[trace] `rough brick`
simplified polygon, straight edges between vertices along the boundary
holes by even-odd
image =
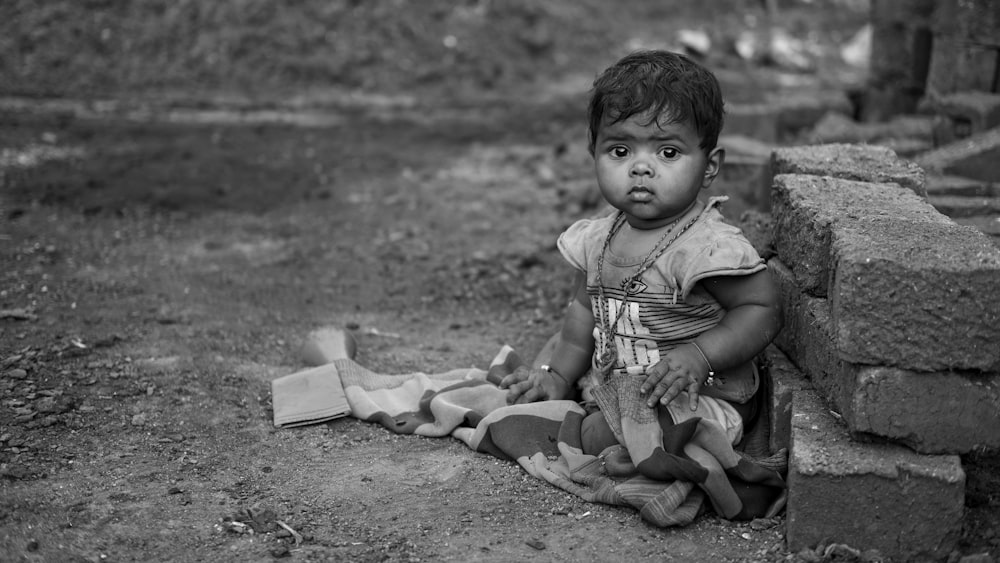
[[[889,121],[876,123],[862,123],[842,114],[830,113],[818,122],[808,138],[809,143],[816,144],[843,143],[876,143],[883,146],[893,140],[909,139],[917,142],[914,146],[928,150],[935,145],[936,132],[941,126],[939,122],[943,119],[936,116],[898,116]]]
[[[860,111],[863,121],[883,121],[894,115],[913,113],[923,92],[924,82],[919,61],[926,55],[921,52],[920,31],[928,28],[934,9],[934,0],[920,0],[892,1],[879,0],[870,3],[869,13],[872,26],[872,42],[869,58],[869,78]]]
[[[768,103],[778,107],[778,127],[779,139],[796,134],[805,129],[813,127],[823,116],[833,112],[849,115],[854,111],[853,105],[845,92],[839,89],[820,91],[804,91],[794,92],[784,91],[778,94],[768,94]]]
[[[825,296],[831,279],[832,256],[830,248],[831,232],[835,225],[859,221],[864,218],[889,215],[905,217],[911,220],[942,223],[952,223],[947,217],[939,213],[919,196],[894,184],[881,184],[851,181],[829,177],[793,174],[776,176],[772,185],[772,212],[775,227],[774,236],[775,247],[785,264],[792,268],[801,288],[811,294]]]
[[[959,217],[955,219],[957,223],[978,229],[991,237],[992,242],[996,245],[1000,245],[1000,215],[995,214],[983,215],[964,217]]]
[[[773,216],[769,213],[762,212],[757,210],[748,210],[739,217],[733,224],[738,227],[753,246],[759,255],[767,259],[775,255]]]
[[[787,356],[774,345],[767,347],[765,353],[769,366],[769,372],[772,384],[771,402],[769,411],[771,428],[770,437],[770,452],[777,452],[783,449],[789,449],[791,440],[791,420],[793,393],[802,389],[813,389],[809,383]]]
[[[963,374],[950,371],[922,372],[885,367],[853,364],[845,360],[834,344],[834,330],[828,301],[803,294],[797,288],[791,272],[776,258],[767,263],[782,296],[785,325],[774,343],[801,369],[807,373],[816,391],[832,404],[852,432],[859,435],[876,435],[908,446],[921,453],[966,453],[981,447],[1000,448],[1000,374]],[[782,384],[771,369],[776,391],[788,384]]]
[[[927,174],[927,187],[928,197],[939,196],[1000,197],[1000,186],[997,182],[980,180],[943,174]]]
[[[1000,177],[1000,128],[995,128],[939,147],[917,157],[916,162],[929,173],[947,174],[961,176],[991,182]]]
[[[968,217],[990,214],[1000,214],[1000,197],[940,196],[929,196],[928,202],[945,215],[953,218]]]
[[[743,212],[753,209],[760,210],[770,210],[770,158],[772,146],[747,137],[728,135],[720,138],[719,146],[726,149],[725,165],[705,196],[730,196],[730,201],[725,204],[722,209],[727,218],[738,219]]]
[[[878,183],[895,183],[910,189],[920,196],[926,196],[926,181],[924,171],[914,163],[900,159],[895,152],[888,148],[874,145],[840,144],[832,144],[777,148],[772,155],[772,173],[775,177],[780,174],[800,174],[820,176],[828,176],[849,180]]]
[[[889,444],[862,443],[851,440],[845,427],[833,418],[814,392],[800,389],[794,393],[791,425],[792,445],[789,463],[786,539],[789,550],[794,552],[820,544],[844,543],[859,549],[877,549],[883,556],[902,561],[943,559],[953,550],[960,535],[963,512],[965,476],[958,457],[919,455],[901,446]]]
[[[933,95],[941,96],[960,91],[974,90],[991,91],[997,53],[992,49],[984,49],[983,45],[1000,45],[1000,10],[994,0],[963,0],[957,1],[936,2],[936,8],[931,23],[935,41],[926,83],[926,91]]]
[[[919,371],[962,369],[1000,372],[1000,252],[981,231],[950,222],[912,221],[895,217],[872,217],[836,225],[831,238],[831,247],[836,263],[830,295],[831,314],[836,333],[835,345],[844,359],[857,364],[884,365]]]
[[[936,113],[946,116],[951,121],[952,135],[959,138],[983,132],[994,127],[1000,126],[1000,95],[982,91],[966,91],[953,93],[933,100],[933,109]]]

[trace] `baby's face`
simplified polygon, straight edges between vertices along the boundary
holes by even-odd
[[[658,123],[650,120],[649,114],[643,114],[615,123],[606,118],[598,131],[594,153],[596,176],[602,194],[611,205],[625,213],[631,225],[638,228],[655,228],[668,224],[681,216],[695,203],[700,190],[710,185],[721,165],[723,151],[717,148],[708,155],[698,146],[701,140],[695,129],[686,123]]]

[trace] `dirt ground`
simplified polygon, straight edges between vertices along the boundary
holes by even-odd
[[[576,218],[593,211],[583,115],[586,90],[595,72],[631,48],[666,46],[684,24],[704,27],[707,14],[672,14],[663,3],[639,3],[613,12],[595,2],[512,3],[504,9],[487,2],[429,3],[427,20],[399,2],[330,4],[364,13],[353,44],[350,25],[337,29],[337,39],[357,49],[336,64],[337,87],[323,87],[332,77],[269,58],[274,68],[231,63],[224,77],[189,58],[153,71],[136,63],[93,71],[97,47],[84,41],[74,51],[42,32],[34,34],[35,64],[18,66],[6,55],[0,69],[19,78],[0,114],[0,551],[3,561],[263,561],[279,558],[320,561],[782,561],[861,560],[844,551],[787,553],[783,517],[738,524],[707,514],[686,528],[657,530],[626,509],[585,503],[527,475],[516,465],[472,452],[457,440],[395,435],[380,427],[347,418],[312,427],[278,430],[271,425],[269,381],[302,368],[296,350],[307,332],[319,326],[346,326],[358,337],[360,362],[386,374],[486,365],[504,343],[531,358],[557,326],[571,275],[553,246],[556,235]],[[998,550],[1000,488],[986,456],[969,456],[968,520],[957,556]],[[732,99],[751,100],[766,89],[807,82],[819,88],[833,76],[815,70],[786,72],[767,61],[742,61],[718,48],[711,57]],[[44,30],[52,18],[118,41],[117,23],[128,18],[97,2],[91,19],[11,4],[24,28]],[[245,13],[282,23],[268,38],[281,46],[306,24],[266,14],[265,2],[244,2]],[[745,2],[743,12],[708,15],[747,28],[763,3]],[[798,4],[782,14],[791,28],[822,17]],[[167,49],[154,34],[147,44],[117,47],[138,57]],[[510,42],[474,41],[492,27],[519,31]],[[815,39],[830,46],[856,29],[845,25]],[[254,62],[253,34],[238,35],[245,56]],[[65,82],[43,69],[61,59]],[[235,24],[253,28],[251,15]],[[226,20],[222,7],[209,20]]]

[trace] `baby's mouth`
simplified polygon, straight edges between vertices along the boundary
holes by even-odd
[[[648,188],[640,185],[631,187],[629,194],[629,198],[634,201],[641,202],[649,201],[653,196],[653,192]]]

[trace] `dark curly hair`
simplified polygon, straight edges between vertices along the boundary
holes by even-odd
[[[589,107],[589,150],[593,155],[598,131],[605,117],[616,123],[651,110],[655,119],[673,123],[690,123],[701,138],[700,148],[707,153],[715,148],[723,125],[724,105],[720,86],[714,74],[685,55],[668,51],[651,50],[632,52],[603,72],[594,82]]]

